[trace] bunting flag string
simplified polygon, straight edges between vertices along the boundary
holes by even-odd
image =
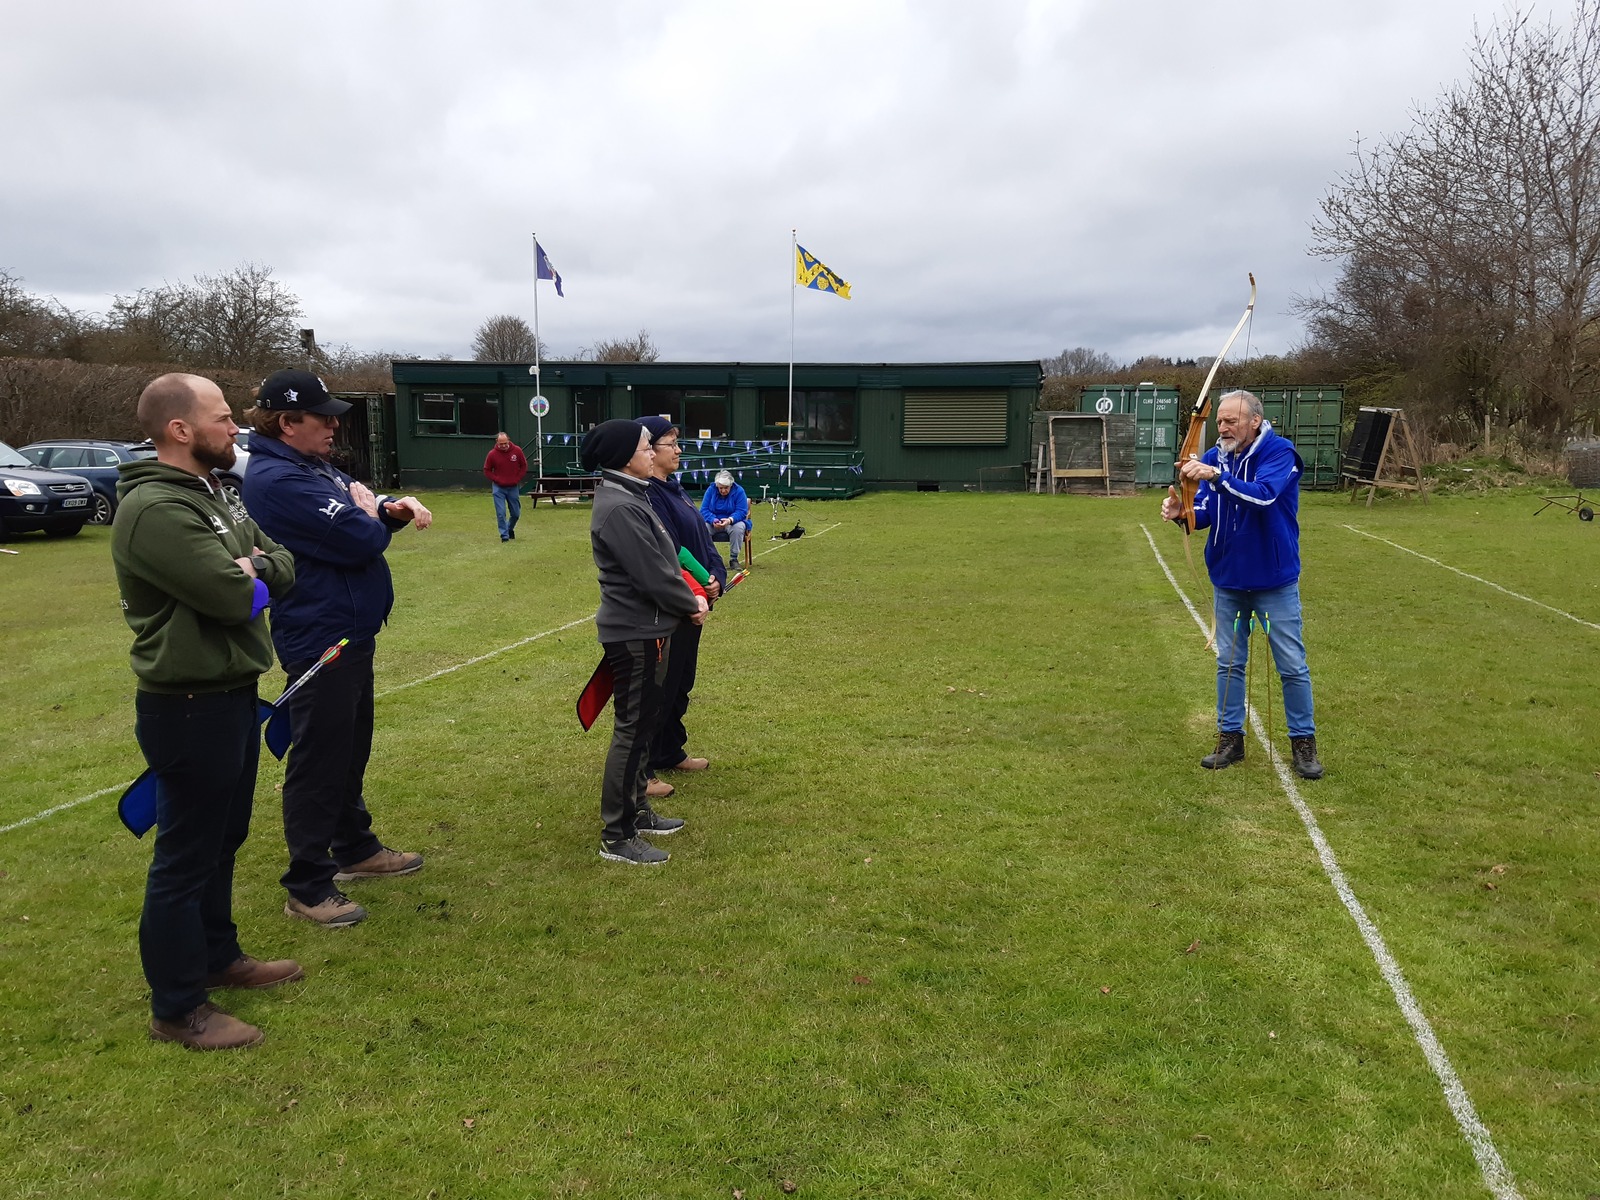
[[[857,477],[865,474],[858,451],[810,451],[814,456],[831,455],[855,460],[839,462],[797,462],[779,461],[778,456],[787,456],[791,450],[788,439],[696,439],[679,439],[682,456],[678,476],[686,485],[709,486],[720,470],[730,471],[737,480],[764,487],[786,480],[797,484],[802,480],[820,480],[840,472]],[[541,437],[545,446],[576,448],[582,441],[582,433],[545,433]]]

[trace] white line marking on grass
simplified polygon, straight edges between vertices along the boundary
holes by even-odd
[[[1482,577],[1463,571],[1446,563],[1382,537],[1344,523],[1342,527],[1361,536],[1376,540],[1468,579],[1478,582],[1512,597],[1529,603],[1594,630],[1600,631],[1600,625],[1586,620],[1525,595],[1518,593]]]
[[[787,539],[778,541],[778,545],[769,547],[759,552],[756,556],[762,556],[782,549],[803,539]],[[839,528],[842,522],[838,522],[814,533],[807,533],[812,538],[819,537],[832,530]],[[777,539],[768,538],[769,541]]]
[[[124,783],[105,788],[85,796],[52,807],[8,825],[0,826],[0,834],[4,834],[37,822],[56,814],[73,808],[108,794],[125,790],[133,781],[131,780]]]
[[[1324,870],[1367,945],[1427,1061],[1442,1085],[1445,1099],[1477,1161],[1489,1191],[1499,1200],[1522,1200],[1513,1179],[1433,1029],[1406,982],[1400,968],[1377,929],[1358,900],[1312,812],[1299,793],[1288,766],[1271,745],[1257,710],[1247,702],[1246,706],[1252,730],[1274,766],[1280,785],[1305,827]],[[1140,524],[1157,562],[1199,628],[1204,633],[1208,627],[1173,575],[1145,524]]]
[[[522,639],[422,677],[375,694],[375,698],[382,698],[437,679],[460,670],[483,662],[546,637],[592,622],[595,616],[590,615]],[[57,805],[8,825],[0,826],[0,836],[112,793],[125,790],[132,780]],[[808,536],[817,537],[839,527],[841,523],[836,523]],[[792,543],[784,541],[759,553],[764,554],[783,548]]]
[[[375,698],[382,698],[437,679],[464,668],[478,664],[520,647],[560,632],[594,621],[594,615],[590,615],[522,639],[422,677],[375,694]]]

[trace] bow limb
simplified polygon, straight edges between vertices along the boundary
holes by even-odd
[[[1210,390],[1221,365],[1238,336],[1250,319],[1256,302],[1257,290],[1253,273],[1248,273],[1250,291],[1247,305],[1219,353],[1213,360],[1191,411],[1190,420],[1177,455],[1178,465],[1199,458],[1204,431],[1209,414]],[[1199,484],[1198,480],[1187,478],[1179,474],[1180,513],[1176,520],[1184,530],[1186,559],[1197,580],[1198,573],[1194,565],[1190,539],[1196,524],[1194,506]],[[1207,649],[1215,644],[1215,612],[1207,641]]]

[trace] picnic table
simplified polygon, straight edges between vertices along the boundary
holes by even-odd
[[[599,475],[541,475],[536,478],[533,487],[523,493],[536,508],[539,499],[548,498],[553,505],[562,499],[573,500],[592,499],[599,479]]]

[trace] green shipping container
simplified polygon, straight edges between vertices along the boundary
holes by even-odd
[[[1341,386],[1309,386],[1305,387],[1245,387],[1262,400],[1264,416],[1274,428],[1293,442],[1305,466],[1301,487],[1316,490],[1333,490],[1338,487],[1342,422],[1343,390]],[[1214,388],[1211,395],[1211,416],[1208,422],[1207,446],[1215,442],[1215,409],[1221,395],[1237,388],[1231,387]]]
[[[1137,457],[1136,482],[1139,487],[1165,486],[1172,481],[1181,401],[1177,389],[1143,385],[1108,384],[1087,386],[1081,389],[1079,411],[1085,413],[1133,415],[1135,419],[1136,453]]]

